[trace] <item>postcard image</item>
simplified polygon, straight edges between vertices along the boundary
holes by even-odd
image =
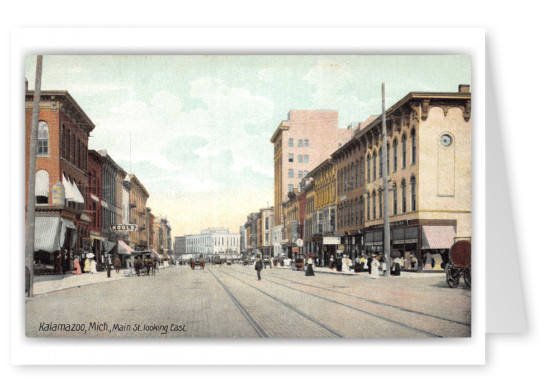
[[[471,56],[462,55],[331,55],[28,55],[25,60],[25,336],[37,338],[471,338],[472,143],[471,114]]]

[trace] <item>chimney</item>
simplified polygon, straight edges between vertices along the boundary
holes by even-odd
[[[469,93],[470,91],[470,85],[464,84],[460,84],[459,87],[459,92],[462,93]]]

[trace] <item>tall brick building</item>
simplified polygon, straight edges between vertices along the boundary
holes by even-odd
[[[37,258],[42,262],[47,263],[52,261],[52,253],[56,250],[62,250],[63,266],[65,271],[72,269],[72,260],[77,250],[90,250],[89,229],[92,217],[86,211],[88,177],[87,172],[88,148],[88,139],[95,126],[88,116],[67,91],[42,91],[41,95],[38,131],[37,162],[36,181],[36,230],[35,251],[38,251]],[[29,174],[28,168],[33,99],[34,91],[27,89],[25,101],[25,183],[28,183]],[[25,188],[25,198],[27,201],[27,188]]]

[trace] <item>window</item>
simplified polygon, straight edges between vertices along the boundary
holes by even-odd
[[[379,218],[382,218],[383,216],[383,211],[382,196],[382,192],[379,192]]]
[[[267,216],[265,219],[265,228],[266,230],[269,229],[269,219]]]
[[[290,184],[288,186],[288,192],[292,193],[294,189],[293,190],[293,186],[294,185]]]
[[[377,177],[376,171],[377,169],[377,154],[375,150],[373,157],[373,181],[376,181]]]
[[[298,174],[298,178],[302,178],[303,176],[303,171],[300,171],[299,169]]]
[[[366,161],[366,167],[367,179],[367,183],[370,183],[371,181],[371,157],[369,154]]]
[[[405,168],[406,166],[406,151],[407,147],[406,140],[406,136],[405,133],[402,137],[402,168]]]
[[[309,163],[309,155],[304,155],[304,163]]]
[[[366,194],[366,205],[367,209],[366,211],[367,213],[366,220],[370,220],[371,216],[370,215],[370,195],[368,194]]]
[[[308,175],[309,171],[307,170],[305,170],[304,173],[304,177],[306,177]]]
[[[61,141],[62,145],[61,150],[61,156],[64,158],[66,158],[66,135],[65,126],[63,123],[62,128],[62,134]]]
[[[412,164],[415,164],[416,162],[416,136],[415,129],[412,129],[411,135],[412,151]]]
[[[269,235],[267,232],[265,235],[265,244],[268,244],[269,240]]]
[[[397,147],[397,140],[395,139],[393,143],[393,171],[396,172],[397,170],[398,159],[397,152],[398,154]]]
[[[379,177],[382,177],[383,173],[383,161],[382,148],[383,147],[379,148]]]
[[[288,169],[288,178],[294,178],[294,170],[292,169]]]
[[[294,160],[294,158],[293,153],[289,153],[288,156],[288,158],[289,162],[293,162]]]
[[[293,138],[289,138],[288,143],[289,143],[289,147],[293,147],[294,142]]]
[[[393,214],[396,215],[397,215],[397,186],[395,182],[393,185]]]
[[[49,176],[48,172],[44,170],[41,170],[35,173],[35,195],[37,204],[48,204],[49,194]]]
[[[391,144],[387,143],[386,157],[387,169],[387,174],[390,173],[390,145]]]
[[[373,191],[372,196],[372,203],[373,215],[373,219],[376,219],[376,193],[377,192]]]
[[[405,180],[402,180],[401,186],[402,194],[402,213],[406,213],[407,210],[406,205],[406,184]]]
[[[363,186],[364,180],[364,165],[363,156],[360,160],[360,186]]]
[[[302,163],[303,161],[303,155],[298,155],[298,163]]]
[[[44,121],[40,121],[38,127],[37,148],[38,146],[37,152],[37,156],[48,156],[48,151],[49,131],[48,124]]]
[[[416,181],[415,177],[412,177],[411,180],[411,210],[414,211],[416,210]]]
[[[301,148],[303,147],[303,141],[304,140],[300,139],[298,141],[298,147]]]
[[[304,147],[307,148],[309,147],[309,141],[310,140],[306,139],[304,141]]]

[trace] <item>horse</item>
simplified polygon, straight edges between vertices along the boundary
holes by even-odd
[[[137,276],[140,276],[140,271],[143,267],[144,265],[142,260],[138,259],[134,261],[134,266]]]

